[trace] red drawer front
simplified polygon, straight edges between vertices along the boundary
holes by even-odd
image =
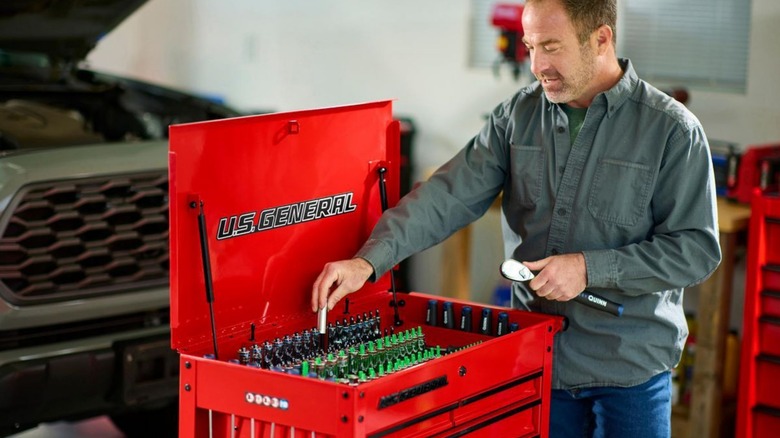
[[[780,409],[780,357],[761,355],[756,358],[756,399],[754,403]]]
[[[758,438],[777,436],[778,432],[780,429],[780,410],[761,406],[758,406],[753,409],[753,437]]]
[[[759,337],[760,349],[759,353],[763,354],[767,354],[780,357],[780,318],[772,317],[761,317],[759,320]],[[776,376],[780,379],[780,373]]]
[[[780,318],[780,291],[772,291],[766,290],[761,293],[761,315]]]
[[[763,289],[780,290],[780,265],[766,265],[762,267],[763,285]]]
[[[528,404],[507,408],[498,406],[493,415],[483,417],[438,435],[430,434],[425,436],[439,438],[457,436],[462,436],[472,438],[515,437],[521,438],[547,436],[541,433],[538,419],[541,415],[541,401],[537,401]]]
[[[765,239],[765,244],[767,249],[765,262],[769,264],[780,265],[780,218],[768,217],[766,218]]]
[[[415,422],[409,425],[401,427],[393,427],[367,436],[372,437],[380,436],[384,438],[422,438],[429,437],[436,433],[442,433],[452,429],[453,424],[452,419],[452,415],[450,411],[446,411],[419,422]]]
[[[491,396],[462,400],[462,405],[454,414],[454,420],[458,425],[479,416],[484,416],[486,412],[494,412],[497,407],[509,406],[519,404],[525,405],[541,399],[542,395],[542,372],[537,372],[533,374],[506,385],[500,388],[494,388],[488,392],[496,391]],[[533,423],[538,424],[539,418]]]

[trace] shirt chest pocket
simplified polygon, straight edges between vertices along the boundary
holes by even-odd
[[[609,159],[603,159],[598,164],[592,184],[588,200],[588,208],[593,216],[604,221],[625,226],[634,226],[646,212],[653,176],[650,166],[639,163]]]
[[[511,169],[513,200],[524,206],[534,206],[539,200],[541,192],[544,166],[544,152],[542,146],[533,146],[512,144],[510,148],[511,160]]]

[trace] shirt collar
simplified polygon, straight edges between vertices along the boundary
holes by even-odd
[[[639,81],[638,76],[633,68],[631,61],[625,58],[619,58],[618,61],[620,66],[624,73],[620,80],[610,89],[597,95],[594,99],[591,105],[604,100],[607,107],[607,115],[610,116],[626,101],[636,88]],[[547,110],[551,110],[556,107],[562,110],[559,104],[550,104]],[[543,90],[539,84],[539,89],[544,100],[548,102]]]
[[[626,102],[638,85],[639,79],[629,59],[619,58],[618,61],[620,66],[624,73],[620,80],[610,89],[605,92],[596,97],[603,95],[607,105],[607,115],[610,116]]]

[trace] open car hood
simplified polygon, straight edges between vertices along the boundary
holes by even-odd
[[[24,52],[44,54],[53,59],[76,61],[82,60],[95,46],[100,38],[109,32],[146,2],[146,0],[2,0],[0,4],[0,49],[9,52]]]

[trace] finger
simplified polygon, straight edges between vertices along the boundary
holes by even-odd
[[[565,302],[567,301],[570,301],[573,297],[566,294],[567,293],[563,293],[555,299],[558,301]]]
[[[311,300],[310,304],[313,312],[317,312],[319,309],[319,284],[322,274],[321,272],[315,281],[312,286],[311,296]]]
[[[330,295],[327,299],[327,307],[329,312],[334,306],[343,298],[351,292],[342,285],[339,285]]]
[[[564,292],[554,287],[547,290],[545,298],[551,301],[566,301],[565,294]]]
[[[537,276],[532,279],[529,283],[530,288],[538,293],[547,283],[547,282],[546,278],[539,276]]]
[[[523,261],[522,263],[527,266],[527,267],[533,271],[539,271],[545,267],[549,262],[551,258],[548,258],[550,257],[535,261]]]
[[[327,299],[330,288],[336,279],[329,269],[326,267],[320,274],[314,284],[312,295],[312,309],[315,313],[320,309],[325,307],[327,303]]]

